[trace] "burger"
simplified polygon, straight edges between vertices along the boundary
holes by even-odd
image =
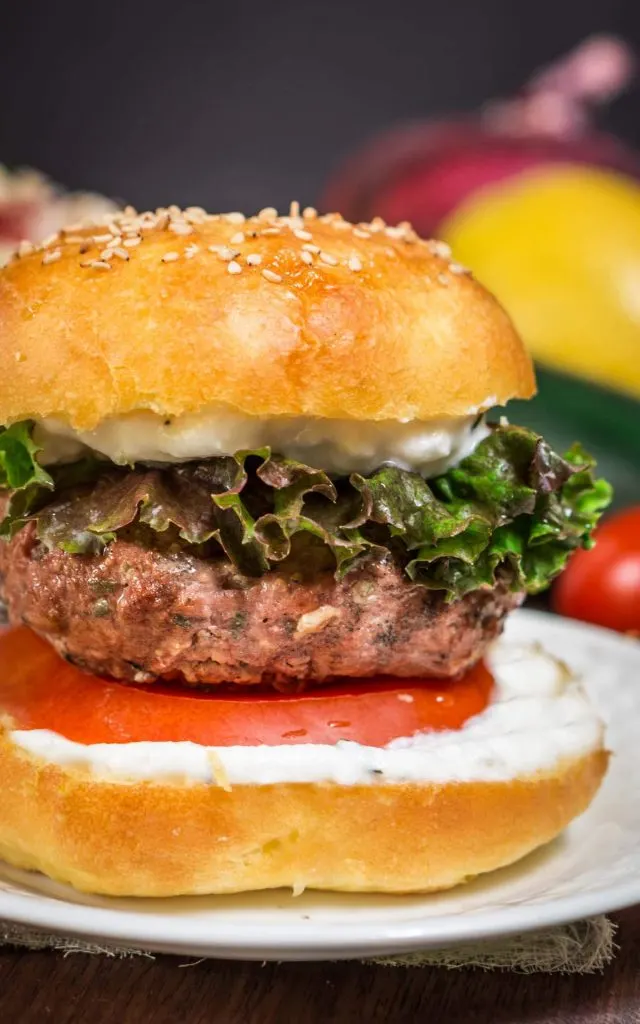
[[[580,446],[561,455],[532,430],[484,418],[488,409],[535,392],[531,362],[505,311],[438,242],[420,240],[408,224],[352,223],[293,204],[286,217],[268,208],[253,217],[171,207],[140,215],[130,207],[93,225],[73,226],[0,271],[0,586],[9,621],[0,638],[0,857],[94,893],[146,896],[232,892],[276,887],[391,892],[440,890],[515,860],[559,833],[592,800],[607,766],[600,721],[575,682],[544,650],[494,643],[510,611],[549,583],[577,547],[585,546],[610,493]]]

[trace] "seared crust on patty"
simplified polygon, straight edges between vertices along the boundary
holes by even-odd
[[[93,673],[140,683],[177,679],[192,684],[268,684],[282,690],[296,690],[342,677],[396,676],[449,678],[460,675],[481,657],[488,643],[500,633],[505,616],[524,597],[501,587],[476,591],[448,604],[441,593],[412,582],[391,555],[363,562],[339,581],[330,567],[313,565],[314,549],[258,578],[243,577],[226,558],[204,559],[181,547],[163,549],[141,543],[139,538],[119,538],[98,555],[70,555],[58,549],[50,551],[37,541],[33,524],[20,531],[10,544],[0,544],[0,577],[12,622],[24,623],[49,640],[64,658]]]

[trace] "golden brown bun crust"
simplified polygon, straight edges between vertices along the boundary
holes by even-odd
[[[388,229],[380,222],[354,228],[336,215],[275,218],[272,210],[239,224],[240,215],[206,216],[203,211],[173,209],[149,215],[126,214],[92,230],[73,228],[41,250],[22,255],[0,272],[0,423],[57,415],[78,430],[92,429],[102,419],[145,408],[170,417],[220,403],[245,413],[262,416],[298,415],[365,420],[422,419],[469,414],[513,397],[529,398],[535,390],[531,361],[505,312],[491,295],[448,257],[446,245],[420,241],[408,226]],[[233,253],[209,251],[227,245]],[[262,261],[252,266],[252,254]]]
[[[157,896],[223,893],[288,886],[347,891],[414,892],[448,888],[481,873],[509,864],[551,839],[588,806],[606,770],[608,754],[602,749],[556,766],[552,772],[507,782],[356,785],[316,784],[238,785],[228,792],[216,786],[157,783],[118,784],[40,761],[13,745],[6,735],[0,735],[0,777],[4,781],[0,811],[0,856],[16,866],[39,870],[80,890],[111,895]]]

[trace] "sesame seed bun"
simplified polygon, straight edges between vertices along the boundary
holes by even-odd
[[[444,889],[513,862],[557,835],[590,804],[606,770],[608,754],[601,748],[558,762],[548,771],[496,782],[388,783],[346,786],[334,783],[215,786],[163,780],[156,782],[115,781],[75,767],[62,767],[24,752],[0,729],[0,775],[4,781],[0,811],[0,857],[17,866],[37,870],[84,891],[113,895],[142,896],[225,893],[286,886],[341,891],[417,892]]]
[[[295,415],[364,420],[406,420],[469,415],[514,397],[527,398],[535,391],[531,362],[507,315],[492,296],[455,262],[444,244],[420,241],[408,225],[389,228],[380,220],[354,227],[335,214],[322,217],[293,205],[290,216],[280,217],[270,208],[247,220],[239,214],[209,215],[199,209],[168,209],[140,215],[129,209],[91,228],[74,225],[36,250],[27,245],[0,274],[0,423],[55,416],[76,430],[90,430],[104,419],[143,409],[171,417],[218,405],[256,416]]]

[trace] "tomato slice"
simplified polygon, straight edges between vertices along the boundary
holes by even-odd
[[[10,716],[17,729],[49,729],[82,744],[146,741],[187,741],[210,746],[317,743],[334,744],[341,739],[381,747],[396,738],[413,735],[416,731],[456,729],[487,706],[493,685],[491,673],[480,663],[459,681],[381,678],[363,681],[353,680],[292,695],[248,687],[230,692],[209,692],[177,686],[132,686],[90,675],[63,661],[49,644],[22,626],[0,633],[0,713]]]

